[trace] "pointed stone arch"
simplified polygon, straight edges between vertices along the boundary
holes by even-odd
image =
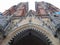
[[[45,43],[47,44],[45,45],[56,45],[59,43],[55,41],[57,41],[52,34],[42,27],[34,24],[33,25],[29,24],[27,24],[22,26],[21,26],[17,28],[11,32],[10,32],[6,38],[2,43],[2,45],[13,45],[11,44],[15,42],[12,40],[16,39],[17,40],[16,36],[17,37],[19,38],[24,37],[25,37],[26,34],[26,36],[32,34],[34,36],[38,38],[43,39],[42,41]],[[24,35],[25,36],[21,36],[22,34],[23,35]],[[20,37],[18,36],[20,35],[20,36]],[[56,43],[57,43],[57,44],[56,44]]]

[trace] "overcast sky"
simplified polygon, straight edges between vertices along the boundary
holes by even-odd
[[[0,12],[3,12],[11,7],[11,6],[16,5],[21,2],[29,2],[29,9],[33,9],[34,11],[35,7],[35,3],[33,2],[38,1],[36,2],[40,1],[44,1],[52,4],[59,8],[60,8],[60,1],[58,0],[0,0]]]

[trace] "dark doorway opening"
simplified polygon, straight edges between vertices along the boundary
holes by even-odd
[[[42,35],[40,35],[36,32],[32,30],[29,30],[25,31],[19,34],[11,41],[10,45],[48,45],[48,43],[45,38],[44,35],[40,34]],[[38,35],[39,35],[39,36],[38,37]]]

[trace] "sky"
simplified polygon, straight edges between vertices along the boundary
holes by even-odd
[[[29,2],[29,11],[31,9],[35,10],[35,3],[36,1],[39,2],[44,1],[52,4],[59,8],[60,8],[60,1],[59,0],[0,0],[0,12],[3,12],[11,7],[11,6],[16,5],[21,2]]]

